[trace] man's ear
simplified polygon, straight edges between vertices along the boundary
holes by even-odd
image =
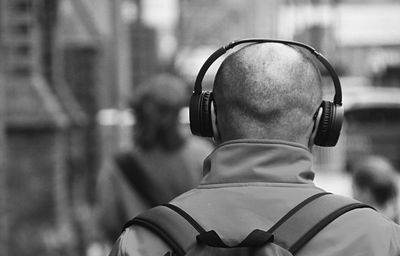
[[[314,122],[312,132],[309,140],[308,147],[311,149],[314,144],[314,142],[317,132],[318,128],[322,115],[322,111],[323,111],[322,107],[319,107],[318,111],[314,119]]]
[[[221,139],[217,123],[217,120],[216,113],[214,105],[214,101],[212,101],[211,104],[211,120],[213,132],[213,138],[215,142],[220,142],[221,140]]]

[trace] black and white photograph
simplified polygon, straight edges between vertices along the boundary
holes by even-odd
[[[0,256],[345,256],[400,256],[400,0],[44,0],[0,0]]]

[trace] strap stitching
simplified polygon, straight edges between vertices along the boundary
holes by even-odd
[[[172,210],[181,216],[189,222],[199,233],[203,233],[207,231],[195,220],[187,213],[182,209],[175,205],[171,204],[164,204],[161,206],[164,206]]]
[[[137,217],[129,222],[132,224],[130,225],[135,224],[147,228],[151,231],[155,233],[157,235],[169,245],[170,245],[172,250],[178,255],[185,255],[185,252],[183,248],[173,239],[171,237],[168,233],[159,226],[156,224],[146,219],[143,219],[139,217]]]

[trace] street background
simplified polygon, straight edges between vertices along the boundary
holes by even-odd
[[[334,66],[341,77],[346,118],[341,138],[336,148],[315,148],[315,169],[317,173],[317,184],[333,192],[350,195],[349,171],[354,161],[366,154],[378,154],[388,158],[400,170],[400,2],[395,0],[285,0],[84,0],[0,0],[0,230],[0,256],[101,255],[103,249],[92,245],[96,228],[91,223],[91,214],[95,199],[96,178],[102,162],[111,157],[117,149],[130,143],[129,135],[134,119],[128,110],[128,101],[138,84],[159,72],[170,72],[185,78],[189,98],[196,74],[204,61],[214,50],[233,40],[250,37],[291,39],[309,44],[325,55]],[[211,89],[217,63],[209,71],[204,81],[204,88]],[[333,94],[330,78],[325,78],[326,99],[332,100]],[[188,126],[187,109],[182,109],[182,125]]]

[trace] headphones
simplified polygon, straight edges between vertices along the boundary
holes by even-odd
[[[195,135],[206,137],[213,137],[214,135],[212,124],[212,113],[213,91],[202,91],[202,81],[208,69],[218,58],[237,45],[249,43],[279,43],[297,46],[305,49],[312,53],[324,66],[329,73],[333,81],[335,92],[333,102],[327,101],[322,102],[314,118],[322,111],[319,123],[315,124],[317,128],[314,144],[321,146],[328,147],[335,146],[339,138],[343,120],[342,93],[339,78],[333,67],[323,55],[310,46],[299,42],[294,41],[267,39],[244,39],[232,42],[218,49],[210,55],[201,68],[196,78],[193,93],[190,100],[189,110],[190,124],[191,131]]]

